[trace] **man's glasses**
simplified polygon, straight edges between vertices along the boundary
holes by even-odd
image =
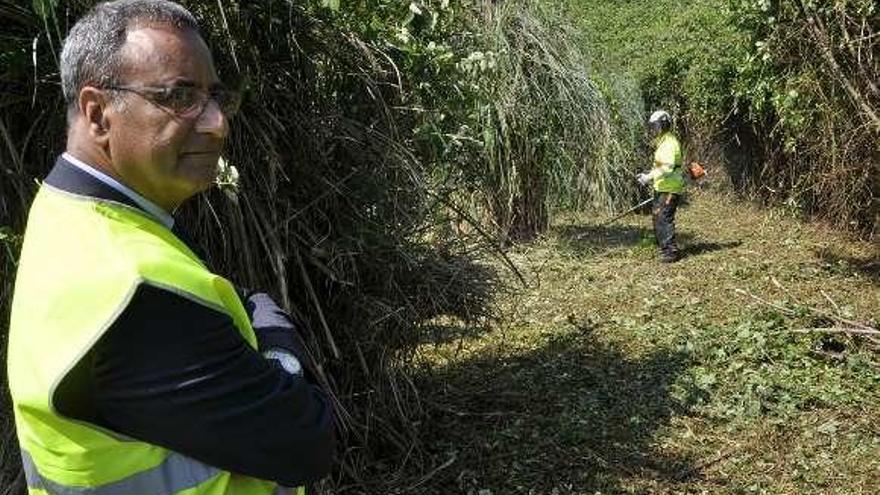
[[[159,87],[143,86],[105,86],[104,89],[134,93],[155,104],[168,110],[178,117],[187,119],[198,117],[203,111],[209,99],[213,99],[218,105],[221,111],[228,119],[232,119],[238,111],[241,103],[241,96],[239,92],[219,87],[206,90],[200,88],[189,86]]]

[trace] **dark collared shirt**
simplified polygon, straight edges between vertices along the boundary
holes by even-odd
[[[97,425],[149,443],[168,448],[224,470],[281,483],[286,486],[298,486],[324,477],[329,471],[333,449],[332,410],[327,396],[304,375],[290,375],[273,361],[265,359],[243,339],[227,315],[157,287],[142,285],[110,328],[58,386],[52,402],[62,415]],[[303,353],[293,337],[293,327],[288,318],[266,294],[254,293],[242,296],[257,335],[260,351],[278,347],[293,353],[303,363]],[[130,198],[60,157],[44,183],[69,193],[138,208]],[[185,243],[186,237],[175,232]]]

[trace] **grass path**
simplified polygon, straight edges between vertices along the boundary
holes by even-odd
[[[437,405],[422,428],[425,448],[439,469],[410,491],[414,493],[531,494],[875,494],[880,486],[880,399],[880,358],[860,341],[838,335],[790,333],[791,329],[828,326],[834,322],[804,309],[807,305],[871,324],[880,317],[880,254],[875,247],[796,220],[781,212],[756,209],[712,192],[698,192],[678,215],[678,230],[687,258],[673,265],[659,265],[645,216],[631,216],[611,226],[599,227],[600,218],[570,217],[561,219],[544,239],[518,249],[511,255],[531,284],[498,299],[502,320],[487,331],[468,331],[446,343],[425,345],[418,356],[423,369],[418,379],[427,403]],[[793,315],[759,304],[740,290],[783,305],[799,301]]]

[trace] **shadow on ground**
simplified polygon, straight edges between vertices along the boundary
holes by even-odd
[[[611,224],[613,225],[567,225],[551,228],[550,233],[556,237],[561,247],[579,254],[596,254],[617,248],[634,246],[646,242],[653,242],[653,231],[645,227],[635,227]]]
[[[618,248],[638,246],[655,247],[656,243],[653,232],[650,228],[615,225],[604,226],[598,225],[567,225],[554,229],[554,233],[559,241],[559,246],[578,254],[595,255]],[[677,232],[677,239],[683,257],[692,257],[716,251],[731,249],[741,246],[741,241],[714,242],[696,241],[693,235],[687,232]]]
[[[677,401],[670,394],[671,385],[689,364],[684,354],[662,349],[632,360],[618,350],[591,338],[589,330],[575,329],[546,341],[544,346],[526,353],[510,356],[496,352],[483,352],[476,358],[421,376],[417,381],[431,412],[423,427],[423,441],[438,466],[452,458],[456,459],[416,490],[420,493],[487,493],[479,490],[491,490],[492,494],[541,493],[632,493],[626,487],[639,478],[675,484],[688,482],[697,471],[693,460],[661,451],[654,443],[654,432],[668,423],[673,413],[684,413],[699,396],[696,392]]]
[[[880,253],[870,257],[863,257],[845,256],[834,253],[828,250],[817,250],[815,253],[819,259],[824,270],[834,273],[838,273],[848,275],[854,272],[863,275],[876,285],[880,285]]]
[[[424,324],[419,327],[422,337],[421,343],[433,345],[457,344],[462,345],[464,342],[478,339],[487,333],[490,329],[489,324],[480,326],[459,321],[441,324],[439,323]]]
[[[728,242],[722,242],[718,243],[714,242],[690,242],[682,243],[681,254],[685,257],[692,257],[716,251],[731,249],[742,245],[742,241],[730,241]]]

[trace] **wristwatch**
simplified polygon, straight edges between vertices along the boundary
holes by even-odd
[[[302,367],[298,359],[294,355],[287,351],[279,348],[271,348],[264,352],[263,355],[266,359],[273,359],[279,362],[283,369],[292,375],[302,375]]]

